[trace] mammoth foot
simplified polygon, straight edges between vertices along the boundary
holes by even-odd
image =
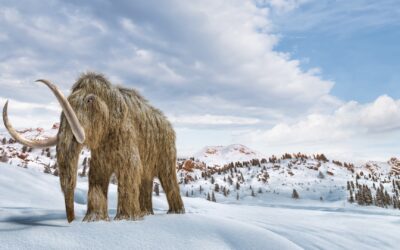
[[[155,215],[154,214],[153,210],[142,210],[143,217],[144,216],[151,215]]]
[[[117,214],[114,219],[115,220],[131,220],[135,221],[138,220],[142,220],[143,218],[143,214],[141,213],[136,215],[121,214]]]
[[[168,212],[166,213],[171,214],[184,214],[185,212],[185,208],[183,207],[179,209],[172,209],[168,210]]]
[[[91,222],[103,220],[106,221],[110,221],[110,220],[107,214],[102,214],[95,212],[89,212],[91,213],[87,213],[83,220],[85,222]]]

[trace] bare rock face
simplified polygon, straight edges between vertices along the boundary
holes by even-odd
[[[184,162],[182,166],[182,169],[188,172],[193,172],[194,169],[199,169],[201,170],[206,168],[205,164],[201,162],[190,160],[192,159],[189,159]]]
[[[23,160],[27,159],[29,155],[28,153],[21,153],[23,152],[19,153],[18,152],[17,157]]]
[[[394,157],[390,159],[389,162],[388,162],[391,167],[391,173],[392,173],[396,175],[400,175],[400,160]]]
[[[55,123],[54,125],[53,123],[52,129],[59,129],[60,125],[59,123]]]
[[[213,148],[208,148],[207,150],[206,148],[205,154],[216,154],[217,153],[217,149]]]

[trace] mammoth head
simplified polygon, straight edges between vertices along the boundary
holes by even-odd
[[[62,107],[63,114],[58,139],[57,136],[41,140],[34,140],[28,139],[19,134],[13,127],[9,121],[7,112],[8,108],[8,100],[3,109],[3,118],[4,124],[10,134],[15,140],[24,145],[34,148],[43,148],[57,145],[58,140],[72,137],[80,144],[93,148],[97,147],[109,129],[117,127],[126,116],[126,104],[116,92],[116,88],[113,88],[103,76],[92,73],[84,74],[73,86],[72,92],[67,99],[57,87],[57,86],[46,80],[36,80],[47,86],[53,93]],[[70,136],[62,136],[67,134],[73,134]]]

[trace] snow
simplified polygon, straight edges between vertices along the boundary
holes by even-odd
[[[23,149],[21,145],[9,141],[9,135],[0,132],[0,139],[6,136],[7,143],[0,145],[0,161],[4,160],[2,156],[7,155],[6,163],[0,163],[0,245],[2,249],[170,249],[374,249],[398,249],[398,235],[400,223],[400,210],[371,206],[367,207],[348,202],[347,181],[356,181],[357,174],[359,185],[368,185],[374,197],[376,191],[371,185],[382,185],[391,196],[395,195],[392,185],[393,180],[400,181],[399,176],[393,173],[400,168],[400,160],[393,158],[386,162],[366,162],[348,167],[332,160],[324,161],[311,156],[293,155],[289,158],[279,157],[273,160],[243,145],[237,144],[226,146],[209,146],[202,149],[189,161],[180,160],[177,174],[187,213],[183,215],[168,215],[165,196],[161,189],[160,196],[153,195],[153,206],[156,214],[139,221],[118,221],[87,223],[81,222],[86,211],[88,182],[84,169],[84,158],[90,159],[90,152],[85,149],[81,155],[78,170],[79,175],[75,196],[75,211],[77,219],[69,225],[65,217],[64,201],[55,167],[55,147],[48,150]],[[24,130],[24,136],[35,139],[51,136],[58,132],[55,128],[50,130],[34,129]],[[117,199],[117,185],[109,184],[109,213],[111,218],[116,215]],[[226,167],[232,162],[241,162],[234,171]],[[300,194],[300,200],[291,199],[293,188]],[[216,202],[207,201],[206,196],[215,192]],[[269,177],[265,180],[261,179],[266,172]],[[261,162],[252,159],[268,159]],[[219,187],[219,192],[215,191],[216,183]],[[230,194],[225,195],[223,189]]]
[[[205,147],[194,155],[194,158],[211,166],[217,165],[221,166],[228,163],[233,162],[239,161],[240,162],[245,161],[249,161],[256,158],[260,159],[266,157],[260,153],[253,150],[243,145],[239,144],[233,144],[226,146],[209,146]]]
[[[214,203],[201,198],[183,198],[187,212],[183,215],[166,215],[167,205],[163,193],[153,198],[155,214],[138,221],[118,221],[87,223],[81,223],[86,207],[87,178],[79,178],[75,206],[77,219],[69,225],[65,218],[64,204],[57,177],[39,172],[35,169],[25,169],[0,163],[0,245],[2,249],[153,249],[322,249],[397,249],[400,219],[398,210],[349,206],[341,202],[326,202],[324,206],[318,206],[311,201],[303,200],[294,201],[285,205],[281,202],[269,201],[259,204],[256,198],[248,197],[247,205],[231,203]],[[117,191],[115,185],[110,185],[109,206],[110,216],[115,215]]]

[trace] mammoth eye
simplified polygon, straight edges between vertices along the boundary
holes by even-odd
[[[87,97],[86,102],[89,103],[89,104],[94,102],[95,98],[95,96],[93,95],[91,95]]]

